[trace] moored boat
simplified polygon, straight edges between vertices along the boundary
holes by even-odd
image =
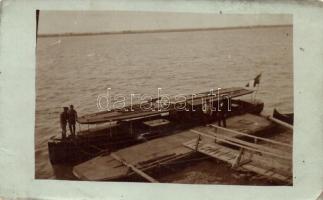
[[[168,107],[160,107],[159,99],[154,99],[151,101],[152,109],[148,110],[142,110],[139,104],[133,105],[120,109],[115,109],[110,111],[106,111],[85,115],[78,118],[78,123],[88,125],[88,130],[79,130],[76,138],[70,138],[63,139],[59,136],[52,137],[48,142],[49,156],[52,164],[67,163],[78,163],[94,157],[103,152],[108,152],[159,137],[170,135],[205,123],[203,117],[202,107],[205,101],[209,101],[216,105],[220,101],[226,100],[229,95],[230,99],[231,111],[227,113],[227,117],[230,117],[247,113],[259,114],[262,110],[264,105],[261,101],[253,100],[243,100],[237,98],[255,92],[245,88],[236,87],[232,88],[222,89],[219,93],[215,94],[208,92],[198,93],[193,95],[188,95],[186,101],[178,102],[171,101]],[[175,109],[179,106],[186,109]],[[216,117],[212,118],[213,122],[217,120]],[[96,128],[89,128],[94,125]]]
[[[276,109],[274,109],[273,114],[273,118],[274,118],[289,124],[292,125],[293,125],[294,118],[294,114],[292,113],[281,113]]]

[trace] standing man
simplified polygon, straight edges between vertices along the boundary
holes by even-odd
[[[212,113],[213,115],[212,108],[212,102],[211,102],[208,100],[206,100],[206,101],[203,105],[202,107],[203,117],[204,124],[209,124],[211,122],[212,118]]]
[[[74,137],[76,136],[75,133],[75,126],[77,118],[77,113],[75,109],[74,111],[74,106],[72,105],[70,105],[70,108],[68,112],[68,120],[70,132],[73,138]]]
[[[65,139],[66,137],[66,129],[68,118],[68,107],[63,107],[63,111],[60,115],[60,123],[62,131],[62,139]]]
[[[226,116],[227,110],[228,112],[230,108],[231,110],[231,106],[229,107],[231,100],[230,98],[226,98],[225,100],[224,96],[219,102],[218,111],[218,126],[221,126],[221,121],[223,125],[223,127],[226,127]]]

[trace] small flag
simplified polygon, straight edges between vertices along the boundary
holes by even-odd
[[[251,86],[255,87],[260,84],[260,80],[262,73],[258,74],[253,80],[249,81],[246,85],[246,87],[251,87]]]

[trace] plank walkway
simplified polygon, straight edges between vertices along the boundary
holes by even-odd
[[[292,154],[275,149],[265,145],[251,143],[238,138],[218,136],[209,132],[205,133],[194,130],[190,130],[197,134],[197,138],[182,144],[191,149],[211,157],[225,162],[231,164],[232,168],[241,168],[267,177],[271,179],[275,179],[290,184],[292,183]],[[265,141],[281,145],[287,147],[292,147],[288,144],[282,143],[265,138],[263,138]],[[249,135],[250,137],[254,137],[260,139],[259,137]],[[228,130],[228,132],[235,132],[237,131]],[[230,143],[230,147],[224,145]],[[221,142],[220,144],[214,141]],[[238,147],[238,148],[231,147],[233,146]],[[223,128],[222,131],[227,129]],[[246,135],[243,132],[242,135]]]
[[[200,142],[197,147],[196,143],[197,143],[196,139],[195,139],[182,144],[185,146],[193,150],[197,150],[199,152],[217,159],[230,163],[238,156],[239,152],[230,148],[214,143],[215,144],[205,144],[201,142]]]

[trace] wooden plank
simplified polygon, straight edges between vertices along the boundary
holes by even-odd
[[[274,152],[272,151],[274,150],[268,151],[269,148],[267,147],[266,149],[268,150],[263,150],[266,148],[262,147],[262,146],[247,142],[230,137],[210,135],[211,134],[202,133],[202,132],[191,129],[191,131],[195,133],[212,139],[216,139],[229,144],[239,147],[244,148],[249,150],[258,152],[276,157],[282,158],[285,159],[290,160],[292,159],[291,156],[287,156],[278,154]],[[238,142],[240,143],[235,143]]]
[[[153,183],[157,183],[159,182],[144,172],[137,168],[131,164],[128,163],[121,158],[116,154],[115,153],[111,153],[110,156],[117,160],[125,165],[130,168],[139,175],[146,179],[147,180]]]
[[[239,139],[233,137],[229,137],[222,135],[213,135],[218,138],[225,139],[227,141],[233,142],[241,145],[245,145],[256,149],[260,149],[260,150],[269,152],[274,154],[281,155],[285,155],[287,157],[291,157],[291,155],[286,155],[286,153],[282,151],[269,147],[262,145],[257,144],[249,142]],[[261,153],[263,153],[262,151]]]
[[[200,145],[199,143],[200,148],[197,149],[197,151],[204,154],[223,161],[231,163],[230,162],[229,160],[232,160],[232,154],[235,154],[234,150],[232,150],[226,147],[215,144],[211,146],[214,146],[217,150],[217,152],[216,153],[211,151],[207,151],[204,149],[212,148],[210,145],[201,143]],[[191,149],[196,149],[196,147],[194,144],[187,142],[189,143],[183,143],[184,146],[186,146]]]
[[[241,148],[238,155],[235,157],[235,159],[232,164],[232,168],[237,168],[235,167],[239,166],[243,152],[245,151],[243,150],[245,149]]]
[[[285,143],[284,143],[277,141],[266,138],[259,137],[245,133],[234,130],[229,129],[222,127],[221,127],[213,124],[209,125],[215,128],[221,129],[235,134],[241,135],[252,138],[268,142],[279,145],[283,146],[292,147],[292,145]]]
[[[276,123],[285,127],[286,128],[293,130],[293,126],[287,123],[280,120],[276,119],[271,116],[268,116],[268,119]]]
[[[172,154],[163,155],[156,157],[146,160],[139,162],[138,161],[138,165],[142,165],[141,166],[152,163],[156,161],[163,160],[161,159],[168,158],[173,156],[177,156],[176,155],[175,153],[170,153]]]
[[[227,147],[217,144],[203,144],[203,142],[199,143],[200,148],[198,150],[199,152],[204,154],[215,158],[231,164],[235,163],[234,157],[235,158],[237,158],[238,152],[237,150],[229,149],[231,148]],[[263,167],[255,165],[254,161],[249,158],[249,159],[240,160],[239,164],[235,167],[238,169],[240,168],[248,170],[267,177],[270,178],[290,183],[291,178],[290,177],[277,172],[278,169],[274,168],[269,168],[264,169]],[[207,147],[209,147],[213,146],[219,150],[217,153],[210,153],[203,150]],[[195,149],[195,145],[191,142],[187,142],[182,144],[192,149]]]
[[[144,171],[152,169],[158,166],[168,165],[169,164],[173,162],[174,161],[176,161],[187,157],[192,155],[193,151],[190,152],[178,155],[171,157],[166,158],[158,161],[159,162],[155,161],[157,162],[151,164],[151,165],[144,166],[139,170]],[[135,174],[135,172],[132,172],[128,174],[129,176]]]
[[[187,153],[181,154],[175,154],[171,156],[162,158],[149,163],[144,164],[140,164],[136,165],[136,167],[143,171],[145,171],[147,169],[153,168],[164,164],[177,159],[180,159],[187,156],[191,155],[191,152]]]
[[[265,169],[249,164],[244,164],[246,165],[242,165],[241,168],[254,172],[258,174],[263,175],[267,177],[275,179],[286,182],[289,182],[290,179],[291,178],[280,174],[276,172],[274,172],[269,176],[267,175],[268,171],[269,170]]]

